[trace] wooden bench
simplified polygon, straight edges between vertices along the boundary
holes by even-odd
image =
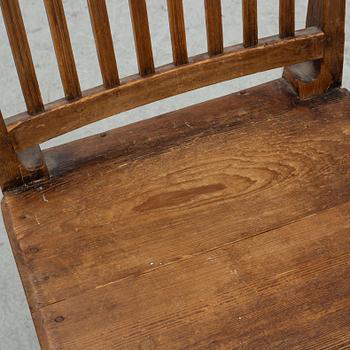
[[[350,342],[350,93],[341,87],[344,47],[345,0],[309,0],[306,29],[295,31],[295,0],[280,0],[280,32],[274,37],[258,38],[257,0],[243,0],[243,44],[224,48],[220,0],[205,0],[208,52],[188,58],[182,0],[167,0],[174,63],[155,68],[145,0],[129,0],[139,72],[127,78],[119,79],[105,0],[87,0],[104,85],[87,91],[81,91],[61,0],[44,0],[65,97],[47,105],[43,105],[18,0],[0,0],[1,8],[27,108],[26,112],[0,120],[0,181],[4,196],[2,204],[3,215],[42,349],[348,349]],[[212,84],[277,67],[284,67],[283,77],[276,81],[104,133],[41,151],[41,143],[98,120],[162,99]]]

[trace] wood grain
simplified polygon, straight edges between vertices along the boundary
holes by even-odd
[[[205,0],[206,27],[207,33],[207,41],[208,51],[209,55],[215,55],[223,53],[224,48],[223,41],[222,15],[221,8],[221,0]]]
[[[175,65],[179,65],[188,63],[188,57],[185,26],[183,7],[183,0],[167,0],[167,4],[170,30],[172,47],[173,59]]]
[[[3,119],[0,111],[0,186],[2,191],[5,192],[11,190],[19,190],[24,189],[23,185],[28,186],[39,180],[47,179],[49,174],[42,152],[39,145],[18,153],[16,153],[14,149]]]
[[[254,46],[258,44],[258,32],[257,9],[257,0],[242,0],[243,14],[243,43],[244,47],[250,47]]]
[[[146,1],[144,0],[129,0],[129,4],[132,23],[135,43],[136,49],[137,58],[139,70],[139,75],[144,76],[154,73],[155,70],[154,65],[152,47],[148,19]]]
[[[81,93],[63,7],[62,0],[44,0],[66,97],[43,108],[18,1],[0,0],[13,53],[29,112],[11,118],[5,122],[0,113],[0,184],[5,190],[2,206],[4,219],[41,345],[43,349],[311,349],[347,349],[350,345],[350,156],[350,92],[339,88],[343,67],[345,0],[310,0],[306,30],[294,32],[294,0],[280,0],[280,35],[258,40],[257,0],[243,0],[243,44],[224,49],[220,0],[205,0],[208,52],[188,59],[182,0],[168,0],[169,17],[174,63],[155,69],[145,0],[129,0],[140,74],[119,81],[105,0],[88,0],[104,86]],[[164,98],[230,79],[286,65],[284,79],[64,145],[41,151],[39,143],[97,120]]]
[[[348,279],[350,268],[350,227],[349,223],[350,205],[346,204],[258,236],[222,247],[163,266],[156,260],[156,266],[146,273],[93,289],[80,296],[64,300],[35,312],[34,316],[46,331],[45,349],[195,349],[315,349],[346,349],[350,342],[350,286]]]
[[[37,79],[29,45],[24,25],[18,0],[1,0],[0,4],[13,56],[19,79],[22,91],[26,105],[28,114],[35,114],[44,110],[42,98]]]
[[[283,38],[294,36],[295,30],[295,0],[280,0],[279,5],[279,29],[280,37]]]
[[[4,191],[12,187],[21,186],[23,183],[22,176],[20,170],[20,164],[17,158],[17,156],[12,144],[6,128],[2,114],[0,113],[0,188]]]
[[[301,103],[282,80],[270,84],[117,130],[109,136],[97,137],[52,150],[45,153],[51,172],[55,153],[57,168],[68,167],[67,158],[83,153],[96,152],[94,159],[85,164],[73,164],[76,170],[39,188],[16,194],[6,193],[5,200],[6,211],[5,217],[11,236],[32,310],[37,310],[92,290],[100,290],[104,285],[117,284],[124,279],[143,275],[154,268],[186,259],[267,231],[350,200],[350,157],[349,116],[350,108],[350,94],[340,90],[316,100]],[[111,150],[95,150],[106,140]]]
[[[75,62],[67,25],[62,0],[44,0],[47,15],[58,64],[61,79],[66,99],[70,100],[78,98],[81,96],[81,92],[79,80],[76,69]]]
[[[100,67],[103,80],[103,84],[105,88],[111,88],[117,86],[119,83],[119,78],[114,49],[112,36],[110,28],[108,14],[105,0],[88,0],[89,12],[97,50]]]
[[[324,34],[314,27],[306,30],[297,31],[294,38],[280,40],[278,36],[262,39],[257,47],[246,50],[240,45],[226,48],[224,54],[212,57],[201,55],[192,59],[190,64],[176,67],[172,65],[158,69],[157,73],[141,80],[138,75],[121,81],[121,86],[107,90],[99,88],[86,92],[80,100],[69,103],[57,102],[47,106],[47,111],[34,117],[23,114],[7,119],[8,128],[16,149],[19,150],[47,140],[90,123],[136,107],[198,88],[268,69],[275,68],[295,63],[322,58],[324,49]]]

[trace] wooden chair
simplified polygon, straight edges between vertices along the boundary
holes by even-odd
[[[345,0],[309,0],[306,29],[294,31],[294,0],[280,0],[280,30],[278,36],[257,38],[257,0],[243,0],[243,44],[224,48],[220,0],[205,0],[208,53],[188,58],[182,0],[167,0],[174,63],[155,68],[145,0],[129,0],[139,71],[136,75],[119,80],[105,0],[87,0],[104,85],[87,91],[81,91],[61,0],[44,0],[65,97],[45,106],[42,101],[18,0],[0,0],[1,7],[27,109],[24,113],[0,121],[1,184],[4,194],[2,211],[42,349],[346,349],[350,342],[350,93],[341,87],[344,45]],[[283,78],[254,88],[44,151],[39,148],[41,143],[88,124],[127,110],[191,90],[276,67],[285,67]]]

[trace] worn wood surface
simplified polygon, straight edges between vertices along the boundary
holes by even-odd
[[[190,64],[178,66],[170,65],[157,69],[157,73],[141,79],[138,75],[122,80],[121,85],[112,89],[97,88],[86,92],[80,100],[71,102],[58,101],[48,106],[45,112],[33,117],[23,114],[8,119],[7,123],[10,134],[14,142],[14,147],[18,150],[40,143],[90,123],[136,107],[198,88],[261,71],[301,62],[323,58],[325,35],[316,28],[309,28],[305,30],[297,31],[295,37],[283,40],[277,36],[261,39],[259,45],[248,50],[239,45],[226,48],[224,54],[210,57],[206,54],[193,57]]]
[[[280,37],[283,38],[293,36],[295,32],[295,0],[280,0],[279,5],[279,29]]]
[[[213,249],[194,256],[188,256],[175,263],[163,264],[155,254],[148,260],[155,265],[139,276],[132,276],[105,286],[99,286],[86,292],[83,296],[76,296],[42,309],[34,314],[46,332],[46,349],[228,349],[322,349],[326,350],[347,349],[350,343],[350,285],[349,281],[350,265],[350,204],[346,204],[247,240]]]
[[[207,38],[208,53],[211,55],[221,54],[224,49],[223,38],[222,17],[221,4],[221,0],[205,0],[205,6]]]
[[[243,44],[245,47],[249,47],[257,45],[258,41],[258,31],[257,8],[257,0],[242,0],[243,14]]]
[[[61,79],[66,99],[70,100],[75,99],[81,96],[81,92],[79,80],[76,69],[75,62],[68,29],[63,6],[62,0],[44,0],[45,7],[55,50]]]
[[[188,54],[187,49],[186,34],[184,17],[183,2],[182,0],[167,0],[167,4],[169,21],[169,26],[170,30],[172,47],[173,59],[175,65],[179,65],[188,63]]]
[[[281,80],[265,85],[57,148],[45,152],[51,172],[65,168],[67,172],[40,187],[19,193],[7,192],[3,203],[5,221],[43,349],[148,349],[236,349],[240,348],[305,349],[305,345],[326,349],[343,348],[349,344],[350,286],[346,278],[349,274],[349,243],[350,187],[350,93],[337,89],[331,93],[309,101],[299,101],[286,82]]]
[[[112,36],[109,21],[106,3],[105,0],[88,0],[89,12],[96,45],[97,51],[104,87],[109,88],[119,85],[119,78],[114,49]]]
[[[30,187],[31,183],[47,179],[49,176],[48,171],[41,147],[38,145],[31,147],[17,153],[17,157],[20,162],[20,167],[23,180],[26,185]]]
[[[154,65],[152,47],[148,19],[146,0],[129,0],[130,13],[132,22],[135,43],[139,73],[142,77],[143,76],[154,73],[155,70]]]
[[[34,114],[43,111],[44,109],[43,103],[33,63],[30,49],[24,25],[18,0],[1,0],[0,4],[12,52],[20,83],[27,109],[28,114]]]

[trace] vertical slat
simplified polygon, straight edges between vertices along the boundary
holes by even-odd
[[[58,63],[60,75],[64,90],[66,99],[74,99],[81,96],[81,91],[71,44],[66,20],[62,0],[44,0],[44,2],[48,19],[52,38]]]
[[[148,20],[147,9],[145,0],[129,0],[130,12],[131,16],[134,35],[137,56],[139,71],[139,75],[144,76],[155,72],[154,65],[150,33]]]
[[[171,38],[172,45],[173,59],[175,64],[179,65],[188,63],[188,56],[186,39],[185,26],[183,7],[183,0],[167,0],[168,12],[169,21]]]
[[[222,21],[221,4],[221,0],[205,0],[206,25],[207,33],[207,39],[208,51],[209,55],[214,55],[219,54],[223,52],[223,36]]]
[[[26,33],[18,0],[0,0],[0,3],[7,32],[20,82],[21,87],[27,108],[28,114],[34,114],[44,110],[42,99],[34,67]]]
[[[324,21],[323,22],[324,6],[324,0],[309,0],[308,3],[308,7],[306,23],[306,27],[315,26],[322,26]]]
[[[20,170],[20,164],[17,158],[17,156],[12,144],[4,121],[0,111],[0,187],[5,190],[12,186],[18,186],[23,184],[22,178]]]
[[[281,38],[284,38],[294,36],[295,32],[295,0],[280,0],[279,5],[279,34]]]
[[[104,85],[107,89],[113,87],[119,84],[119,79],[111,32],[109,22],[108,14],[105,0],[88,0],[88,4],[92,27],[94,35],[98,56],[100,67]]]
[[[257,0],[242,0],[243,10],[243,43],[244,47],[249,47],[257,45],[258,41],[258,34],[257,11]]]

